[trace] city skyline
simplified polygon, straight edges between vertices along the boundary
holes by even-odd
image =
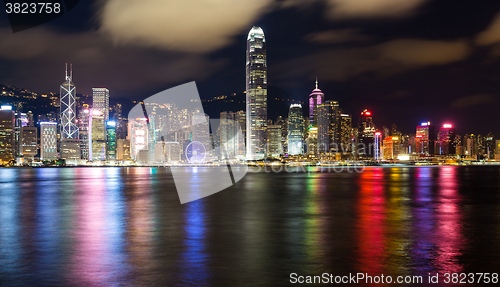
[[[257,8],[255,3],[242,7],[236,3],[230,3],[236,15],[249,15],[233,20],[242,25],[231,25],[231,32],[226,33],[226,27],[210,29],[211,21],[201,16],[195,23],[206,21],[206,25],[193,24],[184,34],[188,38],[183,40],[176,31],[151,40],[148,31],[144,30],[144,41],[119,41],[122,34],[107,29],[122,11],[116,11],[117,15],[102,12],[112,0],[107,0],[97,5],[91,1],[80,2],[70,13],[40,27],[14,34],[10,31],[5,14],[0,15],[0,32],[4,41],[0,46],[0,83],[24,88],[42,93],[56,92],[59,84],[60,66],[67,62],[79,67],[75,75],[79,93],[91,95],[91,87],[106,86],[118,98],[139,99],[176,85],[193,80],[198,83],[202,99],[243,92],[245,87],[241,80],[246,73],[240,69],[246,43],[245,37],[252,25],[261,26],[273,40],[267,52],[273,76],[269,78],[269,85],[283,88],[296,100],[311,92],[311,84],[317,76],[324,94],[342,103],[346,110],[356,111],[368,108],[378,115],[380,123],[387,126],[399,122],[400,129],[406,132],[413,130],[414,123],[430,120],[434,122],[454,122],[462,133],[479,132],[500,134],[499,128],[489,123],[487,114],[494,114],[499,93],[495,33],[496,16],[500,11],[500,4],[492,1],[477,3],[466,1],[415,1],[413,5],[402,7],[395,1],[390,1],[401,14],[374,2],[373,13],[357,15],[333,8],[330,4],[336,0],[290,2]],[[153,22],[149,17],[137,17],[137,26],[168,22],[170,17]],[[177,3],[164,10],[182,12],[185,5]],[[208,29],[207,39],[198,35],[200,27]],[[350,11],[358,11],[359,2],[353,1]],[[186,52],[179,52],[181,45],[193,47]],[[160,42],[157,46],[148,44],[150,40]],[[220,15],[207,8],[207,14]],[[136,7],[139,13],[148,7]],[[139,31],[130,37],[140,37]],[[210,49],[201,51],[199,47]]]

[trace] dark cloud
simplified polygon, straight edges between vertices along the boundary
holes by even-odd
[[[338,20],[338,19],[355,18],[398,18],[408,16],[424,3],[428,0],[316,0],[318,2],[325,2],[328,8],[327,17]],[[285,7],[306,5],[310,5],[314,0],[285,0],[282,5]]]
[[[451,107],[456,108],[468,108],[472,106],[497,103],[498,101],[496,96],[489,94],[478,94],[476,95],[472,95],[463,97],[456,100],[451,104]]]
[[[0,58],[4,67],[0,72],[4,84],[11,84],[39,91],[58,91],[58,86],[64,79],[64,62],[72,63],[74,68],[74,80],[80,92],[90,93],[91,87],[96,86],[112,87],[115,91],[148,91],[155,88],[160,89],[172,84],[193,80],[202,80],[221,69],[226,61],[221,59],[210,60],[204,56],[182,53],[167,53],[134,47],[116,47],[102,34],[92,31],[81,33],[64,34],[43,28],[36,28],[19,33],[13,33],[7,29],[0,29]]]
[[[455,41],[434,41],[418,39],[401,39],[367,47],[353,48],[328,49],[318,53],[283,62],[276,67],[280,78],[293,77],[311,75],[322,75],[323,79],[337,81],[345,81],[353,77],[368,73],[377,76],[386,76],[405,71],[427,66],[448,64],[465,59],[470,54],[470,49],[465,41],[461,40]],[[295,67],[301,67],[299,70]]]
[[[371,39],[372,37],[360,33],[359,29],[348,28],[346,29],[330,30],[326,31],[318,32],[311,33],[306,35],[305,37],[306,41],[326,44],[334,44],[356,42],[362,42]]]

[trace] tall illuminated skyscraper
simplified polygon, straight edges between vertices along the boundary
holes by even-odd
[[[90,109],[86,108],[85,109],[81,109],[79,112],[78,120],[79,132],[79,136],[81,144],[81,154],[83,159],[88,160],[89,160],[89,132],[91,127],[89,126],[91,114],[90,113]]]
[[[317,127],[318,119],[318,106],[322,105],[324,101],[324,95],[322,91],[318,88],[318,82],[316,78],[316,86],[315,88],[309,96],[309,126],[312,127]]]
[[[15,127],[15,114],[11,106],[6,105],[1,107],[0,112],[0,163],[4,164],[7,163],[15,158],[15,135],[14,131]]]
[[[106,159],[109,160],[116,160],[116,122],[114,121],[109,121],[107,122],[106,123]]]
[[[339,130],[340,138],[340,149],[342,153],[350,152],[352,149],[352,140],[353,136],[352,129],[352,116],[348,114],[340,114],[340,126]]]
[[[318,129],[317,150],[318,154],[336,152],[340,150],[339,145],[340,145],[339,132],[339,124],[340,112],[339,105],[337,101],[326,101],[326,102],[317,106],[316,119]]]
[[[435,132],[434,127],[430,122],[424,122],[420,125],[416,127],[416,148],[417,148],[416,152],[422,156],[434,156],[434,148],[436,136]]]
[[[251,160],[262,159],[265,155],[265,150],[267,127],[267,76],[266,47],[265,38],[262,28],[254,26],[250,31],[247,38],[246,63],[246,110],[247,122],[246,120],[247,144],[246,146],[247,150],[246,159]]]
[[[93,109],[99,111],[104,115],[105,121],[109,121],[109,90],[106,88],[92,88],[93,94],[92,98],[93,102]]]
[[[288,119],[288,134],[287,136],[288,154],[293,155],[298,155],[303,153],[303,148],[304,120],[302,110],[302,106],[299,104],[292,104],[290,107]]]
[[[456,154],[455,144],[454,139],[455,141],[455,128],[450,124],[445,124],[439,129],[438,136],[437,149],[436,154],[443,155],[452,155]]]
[[[66,80],[60,87],[60,104],[61,138],[62,140],[69,139],[78,139],[79,135],[78,132],[78,128],[76,124],[76,88],[72,81],[72,65],[70,65],[70,72],[68,76],[67,64],[66,66],[66,74],[65,78]]]
[[[104,116],[99,110],[92,110],[90,119],[89,124],[90,129],[88,139],[89,137],[89,160],[94,161],[102,161],[106,160],[106,134]]]
[[[375,127],[373,123],[372,114],[371,112],[365,109],[361,114],[359,118],[358,129],[358,145],[357,150],[359,159],[363,159],[374,158],[375,152],[376,152],[375,147]]]

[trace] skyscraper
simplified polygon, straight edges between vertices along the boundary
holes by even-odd
[[[1,106],[0,113],[0,164],[7,164],[9,161],[14,160],[15,152],[15,136],[14,132],[15,126],[15,114],[11,106],[4,105],[6,106]]]
[[[240,126],[238,122],[238,113],[234,113],[230,111],[228,112],[221,112],[220,115],[220,159],[235,159],[239,154],[239,134]]]
[[[93,109],[96,110],[100,111],[104,116],[105,121],[109,121],[109,90],[106,88],[92,88],[93,94]]]
[[[68,76],[67,65],[66,66],[66,80],[60,87],[60,110],[61,132],[61,140],[70,139],[78,139],[78,128],[76,125],[76,88],[72,81],[72,66],[70,66],[70,73]]]
[[[358,142],[359,146],[357,147],[358,155],[360,159],[369,158],[373,158],[375,154],[375,126],[374,126],[371,112],[365,109],[361,114],[359,119],[358,130]]]
[[[324,95],[322,91],[318,88],[318,82],[316,78],[316,86],[315,88],[309,96],[309,126],[312,127],[317,127],[318,121],[318,116],[317,114],[318,110],[318,106],[323,104],[324,100]]]
[[[352,119],[351,115],[347,114],[341,114],[340,117],[340,145],[339,147],[341,152],[344,153],[350,152],[352,149],[352,137],[353,139],[352,130]]]
[[[267,151],[268,157],[278,157],[283,153],[281,125],[268,125],[268,136]]]
[[[53,160],[57,159],[57,122],[40,122],[40,160]]]
[[[130,140],[128,139],[117,139],[117,146],[116,155],[116,159],[120,161],[124,161],[131,160],[130,153]]]
[[[89,160],[89,132],[90,126],[89,128],[90,113],[90,109],[86,108],[79,111],[78,121],[79,131],[79,135],[81,147],[81,154],[83,159],[88,160]]]
[[[300,104],[292,104],[289,109],[288,124],[288,133],[287,138],[288,144],[288,155],[298,155],[303,153],[303,146],[304,124],[304,120],[303,116],[302,107]]]
[[[247,150],[246,159],[251,160],[262,159],[265,154],[266,135],[267,123],[267,76],[266,47],[265,38],[262,28],[254,26],[250,31],[247,38],[246,63],[246,113],[247,119],[246,124]]]
[[[37,137],[37,128],[35,127],[30,127],[26,126],[21,128],[21,153],[25,159],[27,159],[31,158],[31,159],[37,155],[38,148]]]
[[[89,144],[89,150],[90,154],[88,159],[94,161],[106,160],[106,139],[105,126],[104,115],[98,110],[92,110],[90,119]]]
[[[318,154],[325,153],[335,152],[340,151],[339,144],[340,146],[339,131],[339,122],[340,112],[339,105],[337,101],[327,101],[317,106],[316,118],[318,130],[318,135],[317,144]]]
[[[148,124],[146,118],[138,118],[129,121],[129,131],[128,133],[130,141],[130,155],[132,159],[137,160],[138,156],[140,150],[148,150],[148,137],[149,139],[148,132]],[[148,152],[148,159],[149,157],[149,150]]]
[[[116,160],[116,122],[114,121],[107,121],[106,124],[106,160]]]
[[[430,156],[434,155],[434,147],[436,136],[434,128],[430,122],[424,122],[420,124],[422,125],[417,126],[416,131],[416,152],[423,156]]]
[[[455,144],[454,139],[455,141],[455,128],[450,124],[445,124],[439,129],[438,136],[437,149],[436,153],[440,155],[452,155],[456,154]]]

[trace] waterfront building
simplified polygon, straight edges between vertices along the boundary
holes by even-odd
[[[430,156],[434,155],[434,146],[436,138],[434,127],[430,122],[424,122],[420,124],[422,125],[417,126],[416,131],[416,152],[421,156]]]
[[[7,105],[3,105],[0,109],[0,164],[6,164],[15,159],[15,114],[11,106]]]
[[[89,135],[89,148],[90,154],[89,159],[92,161],[102,161],[106,160],[106,136],[104,115],[101,111],[97,110],[91,110],[90,125],[91,129]]]
[[[317,142],[317,150],[318,154],[327,153],[335,153],[340,151],[339,144],[340,146],[339,125],[340,111],[338,101],[327,101],[322,104],[318,105],[317,110],[317,125],[318,129]]]
[[[87,107],[85,107],[79,111],[78,121],[79,135],[80,143],[80,147],[82,159],[87,160],[89,160],[89,130],[90,114],[90,110],[87,105]]]
[[[358,144],[356,150],[359,159],[370,159],[374,158],[375,152],[375,127],[373,122],[372,113],[366,109],[364,109],[359,118],[358,129]]]
[[[128,139],[117,139],[117,145],[116,150],[117,148],[116,155],[116,159],[120,161],[126,161],[131,160],[130,151],[130,140]]]
[[[268,137],[267,149],[267,153],[268,157],[279,158],[282,153],[283,153],[282,140],[282,136],[281,125],[268,125],[268,132],[267,139]]]
[[[38,151],[38,138],[37,129],[36,127],[32,127],[24,126],[25,127],[21,127],[21,131],[20,135],[21,139],[21,155],[26,159],[32,159],[37,155]]]
[[[141,150],[148,150],[148,137],[149,139],[148,130],[148,123],[146,118],[138,118],[134,119],[131,119],[128,124],[129,124],[129,131],[128,131],[130,142],[130,155],[132,159],[137,160],[138,152]],[[149,154],[148,157],[149,159]]]
[[[40,122],[40,160],[53,160],[57,159],[57,122]]]
[[[302,107],[300,104],[292,104],[289,109],[288,122],[288,129],[287,127],[288,132],[287,136],[288,154],[291,155],[298,155],[303,154],[304,121]]]
[[[456,154],[455,143],[455,128],[450,124],[445,124],[439,129],[438,136],[438,140],[436,144],[437,145],[436,154],[443,155],[452,155]]]
[[[262,28],[253,26],[249,33],[247,39],[246,62],[246,136],[247,143],[246,146],[246,160],[254,160],[263,159],[265,152],[267,121],[267,70],[266,47],[265,37]]]
[[[106,160],[111,161],[116,160],[116,122],[114,121],[107,121],[106,124]]]

